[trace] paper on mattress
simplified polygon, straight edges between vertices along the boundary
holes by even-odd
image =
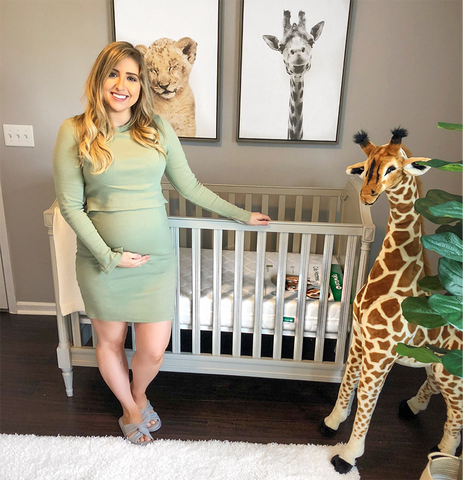
[[[267,252],[265,260],[264,292],[262,328],[274,330],[274,323],[276,300],[276,278],[278,263],[278,252]],[[212,293],[213,279],[213,255],[211,249],[203,249],[201,253],[201,280],[200,317],[200,325],[208,327],[212,327],[212,313],[213,297]],[[233,324],[233,307],[235,251],[223,251],[222,258],[222,288],[221,311],[221,326],[231,328]],[[243,263],[242,316],[242,327],[252,329],[254,316],[254,292],[255,286],[256,252],[245,251]],[[180,298],[178,308],[181,325],[191,326],[192,268],[191,249],[180,248]],[[283,330],[295,330],[295,321],[297,306],[297,291],[285,291],[285,297]],[[305,331],[316,331],[319,305],[319,300],[310,300],[306,302]],[[337,332],[340,307],[340,302],[328,302],[328,311],[326,331],[330,333]],[[287,273],[299,274],[300,254],[288,253],[287,258]],[[311,255],[309,265],[310,272],[318,272],[318,283],[320,276],[322,255]],[[334,257],[332,261],[337,263]]]

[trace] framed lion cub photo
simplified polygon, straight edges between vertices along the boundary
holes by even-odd
[[[171,0],[167,1],[155,0],[113,0],[113,36],[115,41],[127,41],[131,43],[144,54],[153,95],[156,113],[169,122],[179,137],[186,140],[219,141],[219,121],[221,10],[221,0]]]

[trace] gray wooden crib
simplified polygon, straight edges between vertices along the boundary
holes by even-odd
[[[353,298],[366,279],[371,244],[376,231],[368,208],[359,203],[359,179],[350,179],[344,188],[309,188],[215,185],[205,185],[230,202],[247,209],[268,214],[273,220],[268,227],[252,227],[216,216],[188,202],[168,184],[162,184],[179,266],[176,315],[173,321],[171,341],[161,368],[165,371],[236,375],[332,382],[341,382],[350,336]],[[55,202],[43,215],[49,235],[56,303],[59,344],[57,350],[58,366],[62,369],[67,396],[72,396],[72,366],[97,366],[94,349],[97,339],[85,312],[75,278],[75,235],[63,219]],[[131,327],[126,344],[129,363],[136,348]],[[299,285],[311,284],[310,290],[305,288],[293,289],[289,277]]]

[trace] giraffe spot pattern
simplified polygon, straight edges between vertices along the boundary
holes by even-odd
[[[381,307],[383,312],[388,318],[392,318],[396,315],[399,310],[400,312],[400,305],[397,299],[393,298],[382,303]]]
[[[412,261],[406,268],[403,272],[397,285],[400,288],[408,287],[412,283],[415,281],[422,271],[422,266],[418,265],[416,261]]]

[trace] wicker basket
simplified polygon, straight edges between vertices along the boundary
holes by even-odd
[[[420,480],[462,480],[462,457],[457,457],[447,454],[439,452],[435,452],[428,455],[429,462],[426,468],[421,475]]]

